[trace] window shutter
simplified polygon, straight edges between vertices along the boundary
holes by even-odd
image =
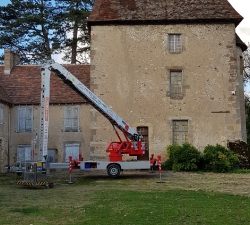
[[[24,131],[25,129],[25,108],[23,108],[19,107],[18,110],[18,131]]]
[[[74,131],[78,131],[78,107],[72,107],[72,128]]]
[[[67,131],[78,131],[79,118],[78,111],[78,106],[68,106],[64,108],[64,130]]]
[[[79,156],[79,148],[80,144],[76,143],[71,143],[73,144],[66,144],[65,147],[65,162],[69,162],[69,156],[72,156],[73,161],[74,160],[78,160]]]
[[[33,107],[19,107],[18,110],[18,131],[21,132],[31,132],[33,127]]]
[[[32,131],[32,117],[33,119],[32,111],[32,107],[27,107],[25,111],[25,117],[26,123],[25,123],[26,125],[25,130],[28,131]]]
[[[71,123],[70,116],[71,118],[70,114],[71,115],[70,109],[69,107],[65,107],[64,112],[64,130],[67,131],[71,129]]]
[[[32,160],[31,153],[31,146],[19,145],[17,149],[17,160],[18,162],[23,161],[30,161]]]

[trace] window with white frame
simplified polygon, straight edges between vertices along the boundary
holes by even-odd
[[[66,144],[65,145],[65,162],[69,162],[69,156],[72,156],[73,161],[74,160],[78,160],[79,158],[79,152],[80,144],[78,143],[68,143]]]
[[[182,96],[182,71],[170,71],[170,97],[173,98],[181,98]]]
[[[79,130],[79,107],[77,106],[65,106],[64,111],[64,131],[69,132],[78,132]]]
[[[33,107],[29,106],[23,106],[18,108],[18,124],[17,131],[20,132],[31,132],[33,128]]]
[[[25,161],[31,161],[32,159],[32,149],[31,145],[18,145],[17,150],[17,160],[18,162]]]
[[[173,144],[176,144],[182,146],[183,144],[188,142],[188,120],[173,120]]]
[[[4,114],[3,110],[3,106],[4,105],[0,104],[0,124],[3,124],[3,112]]]
[[[180,53],[182,50],[181,35],[179,34],[168,34],[168,51],[171,53]]]

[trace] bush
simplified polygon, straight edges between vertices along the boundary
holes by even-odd
[[[203,155],[205,165],[205,169],[206,171],[219,172],[228,172],[238,168],[239,164],[239,157],[231,151],[222,146],[217,144],[216,146],[209,145],[205,147]]]
[[[239,155],[241,156],[239,158],[240,162],[240,168],[243,169],[250,169],[250,147],[245,142],[241,141],[235,141],[233,142],[228,142],[228,146],[227,146],[230,150]]]
[[[195,171],[198,169],[198,165],[200,158],[200,152],[194,147],[189,144],[183,144],[183,146],[174,145],[168,146],[167,150],[169,155],[169,159],[164,163],[163,164],[163,168],[175,171]]]
[[[162,169],[165,170],[172,170],[173,164],[173,154],[174,148],[178,147],[174,145],[169,145],[167,148],[167,153],[169,157],[169,159],[165,161],[162,165]]]

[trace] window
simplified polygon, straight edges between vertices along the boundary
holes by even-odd
[[[172,53],[180,53],[182,51],[181,36],[180,34],[168,34],[168,51]]]
[[[242,56],[240,56],[240,74],[243,75],[244,73],[244,60]]]
[[[79,158],[79,148],[80,144],[78,143],[67,143],[65,146],[65,162],[69,162],[69,156],[72,156],[73,161],[74,160],[78,160]]]
[[[18,132],[31,132],[33,128],[33,107],[19,107],[18,110]]]
[[[188,121],[186,120],[174,120],[173,123],[173,144],[176,144],[182,146],[183,144],[188,142]]]
[[[170,71],[170,97],[173,98],[182,98],[182,71]]]
[[[48,154],[47,158],[48,162],[53,163],[57,162],[56,161],[56,151],[58,150],[54,149],[48,149]]]
[[[17,152],[17,160],[18,162],[25,161],[31,161],[32,159],[32,154],[31,150],[32,150],[30,145],[18,145]]]
[[[4,105],[0,104],[0,124],[3,124],[3,106]]]
[[[78,106],[66,106],[64,110],[64,131],[69,132],[78,132],[79,130],[79,117],[78,110],[79,112]]]

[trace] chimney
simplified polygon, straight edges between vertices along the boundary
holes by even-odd
[[[4,74],[10,74],[11,71],[14,66],[19,64],[20,63],[20,59],[19,54],[18,52],[14,52],[10,50],[5,50],[4,53]]]

